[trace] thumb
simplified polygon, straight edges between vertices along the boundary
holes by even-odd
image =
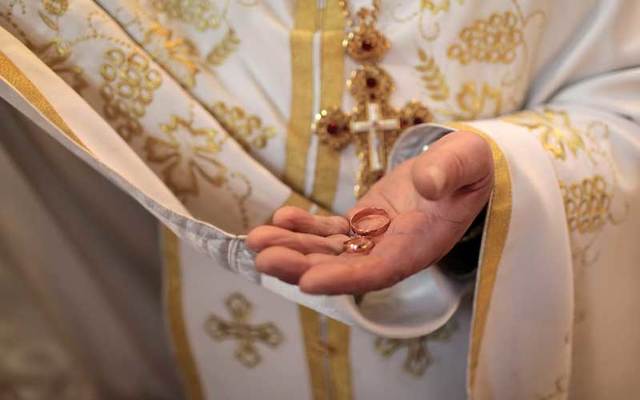
[[[493,161],[490,146],[484,139],[474,133],[462,131],[456,131],[435,142],[427,151],[418,156],[412,167],[412,177],[415,188],[425,199],[435,201],[450,195],[461,189],[472,191],[489,183],[493,178]]]

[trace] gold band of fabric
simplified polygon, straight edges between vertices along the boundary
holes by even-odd
[[[341,107],[344,87],[344,50],[342,44],[345,34],[345,20],[337,0],[328,0],[322,16],[321,88],[320,108]],[[340,152],[333,149],[326,144],[319,142],[316,160],[316,168],[314,172],[314,181],[312,196],[313,200],[327,209],[331,210],[337,188],[341,157]]]
[[[482,248],[477,280],[474,307],[474,314],[472,323],[468,366],[469,372],[468,381],[470,394],[475,387],[478,362],[498,269],[508,232],[512,208],[512,187],[508,163],[504,155],[496,143],[485,133],[470,125],[463,123],[447,124],[454,129],[476,133],[485,139],[490,145],[494,162],[494,187],[492,197],[488,208],[486,232]]]
[[[292,81],[291,108],[286,143],[286,156],[283,180],[295,191],[303,194],[304,190],[307,157],[311,138],[311,128],[310,124],[313,104],[313,37],[316,26],[316,0],[299,0],[295,2],[294,19],[294,27],[290,34]]]
[[[314,400],[347,400],[352,398],[352,394],[349,344],[350,332],[346,325],[322,316],[313,310],[300,306],[299,313],[310,377],[310,384]],[[287,150],[287,162],[285,170],[285,181],[296,190],[301,192],[304,185],[307,156],[311,135],[311,115],[313,94],[312,77],[313,73],[311,59],[313,33],[308,33],[309,37],[297,30],[293,30],[291,42],[292,46],[293,77],[292,110]],[[324,9],[318,9],[316,1],[298,0],[296,4],[296,27],[308,26],[310,18],[316,25],[313,29],[322,28],[321,45],[321,92],[320,107],[340,106],[344,83],[344,55],[341,43],[344,33],[344,21],[337,0],[328,0]],[[340,154],[319,142],[311,198],[322,206],[331,209],[337,187],[340,158]],[[313,18],[300,9],[313,10]]]
[[[190,400],[200,400],[204,398],[202,387],[188,337],[184,316],[182,298],[182,278],[181,274],[179,240],[173,232],[163,225],[161,229],[162,247],[165,271],[164,293],[166,313],[173,344],[175,349],[175,356],[179,365],[187,396]]]
[[[334,396],[332,399],[341,400],[350,400],[353,398],[352,393],[352,389],[350,355],[350,327],[338,321],[328,318],[328,348],[330,351],[328,355],[331,374],[331,380]]]
[[[32,105],[37,109],[53,124],[57,127],[73,142],[88,152],[90,151],[71,129],[43,94],[23,72],[0,50],[0,75],[12,86]]]
[[[299,315],[303,333],[303,337],[311,382],[312,396],[314,400],[352,400],[352,392],[350,358],[350,328],[342,323],[322,316],[318,313],[303,306],[299,306]]]

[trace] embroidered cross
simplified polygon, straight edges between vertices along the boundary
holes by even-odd
[[[396,339],[377,337],[375,343],[375,348],[383,357],[388,358],[398,351],[403,347],[407,347],[407,354],[403,365],[403,369],[415,377],[421,377],[432,362],[431,355],[428,350],[427,343],[430,340],[440,340],[445,341],[449,340],[453,333],[457,328],[456,320],[452,320],[431,334],[416,338],[408,339]]]
[[[283,340],[283,336],[280,330],[274,324],[270,322],[254,325],[248,323],[252,309],[251,303],[240,293],[233,293],[227,299],[225,303],[228,310],[231,316],[232,321],[226,321],[212,313],[204,324],[204,329],[211,338],[216,341],[221,341],[232,339],[237,341],[237,347],[234,353],[235,357],[245,366],[249,368],[253,368],[261,362],[262,358],[256,347],[256,343],[261,342],[273,348],[277,347]]]

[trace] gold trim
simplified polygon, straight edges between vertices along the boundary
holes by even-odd
[[[338,0],[327,0],[326,7],[322,12],[321,92],[320,109],[326,109],[332,107],[339,107],[342,103],[342,97],[344,89],[344,49],[341,43],[345,36],[345,21]],[[316,167],[314,173],[313,189],[311,198],[319,204],[328,209],[332,209],[333,202],[337,188],[341,157],[341,153],[332,148],[326,143],[319,141],[316,159]]]
[[[472,394],[476,381],[476,372],[492,296],[501,257],[505,244],[508,232],[512,209],[512,187],[508,163],[500,148],[487,134],[466,123],[453,123],[449,126],[455,129],[476,133],[486,140],[490,145],[494,162],[494,187],[488,210],[486,232],[483,244],[476,285],[474,308],[474,315],[472,323],[469,356],[469,390]]]
[[[353,398],[352,393],[350,357],[350,328],[341,322],[322,316],[317,312],[301,305],[299,311],[299,316],[302,327],[305,350],[311,381],[312,396],[314,400],[349,400]]]
[[[294,16],[295,20],[293,29],[290,34],[292,77],[292,85],[290,118],[287,135],[285,169],[283,179],[293,190],[302,193],[304,189],[306,165],[307,156],[311,139],[311,128],[310,124],[312,111],[313,95],[313,70],[312,59],[314,31],[316,27],[315,22],[316,4],[315,0],[297,0],[295,4]]]
[[[165,272],[164,296],[166,313],[175,353],[187,394],[187,398],[194,400],[200,400],[204,399],[202,387],[189,341],[183,312],[182,295],[182,278],[181,273],[179,240],[175,234],[166,227],[162,225],[161,232],[162,248]]]
[[[290,195],[287,199],[283,204],[283,206],[293,206],[308,210],[312,207],[312,202],[305,197],[300,195],[293,190]]]
[[[327,373],[323,363],[325,356],[326,350],[322,345],[320,337],[321,323],[319,314],[313,310],[303,306],[299,306],[299,315],[302,331],[306,357],[309,370],[310,384],[313,400],[323,400],[330,399],[325,380]]]
[[[87,152],[92,153],[82,142],[71,129],[52,105],[43,94],[27,76],[0,50],[0,75],[32,105],[37,109],[54,125],[58,128],[72,141]]]
[[[352,391],[350,353],[350,327],[338,321],[328,318],[328,346],[333,351],[329,353],[329,363],[331,371],[331,386],[333,390],[334,397],[331,399],[342,400],[349,400],[353,398]]]

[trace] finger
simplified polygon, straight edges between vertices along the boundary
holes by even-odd
[[[320,263],[329,262],[336,257],[325,254],[314,254],[304,255],[298,252],[285,247],[269,247],[258,254],[255,261],[256,269],[260,272],[273,276],[288,283],[297,284],[301,275],[311,267]]]
[[[425,198],[429,200],[438,200],[451,194],[462,188],[468,188],[472,190],[476,185],[489,184],[492,178],[493,162],[490,147],[486,141],[477,134],[462,131],[458,131],[448,135],[431,145],[428,150],[417,158],[412,168],[412,178],[417,191]]]
[[[345,235],[339,234],[326,237],[310,234],[293,232],[279,227],[264,225],[252,230],[248,235],[246,241],[248,247],[252,250],[258,252],[268,247],[277,246],[286,247],[304,254],[315,253],[338,254],[343,251],[343,244],[349,238]]]
[[[282,228],[297,232],[314,234],[322,236],[327,236],[337,234],[346,234],[349,230],[349,224],[345,218],[338,216],[320,216],[312,214],[303,209],[291,206],[286,206],[277,210],[273,217],[273,224]]]

